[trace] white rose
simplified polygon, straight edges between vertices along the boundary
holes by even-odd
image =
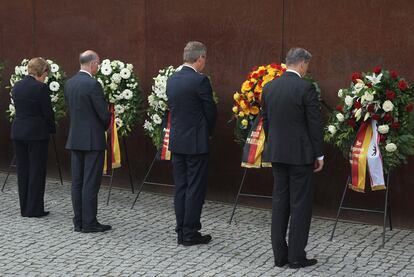
[[[386,100],[383,104],[382,107],[385,112],[389,112],[393,110],[394,106],[392,102],[390,100]]]
[[[115,105],[115,110],[116,114],[119,114],[124,112],[125,110],[125,108],[121,105]]]
[[[51,97],[51,102],[52,102],[56,103],[57,102],[59,98],[57,94],[52,96]]]
[[[122,127],[123,126],[123,122],[120,118],[116,118],[115,120],[117,127]]]
[[[55,81],[52,81],[49,85],[50,90],[54,92],[58,91],[60,87],[59,83]]]
[[[9,109],[11,113],[11,115],[14,115],[15,113],[15,106],[13,104],[9,104]]]
[[[111,79],[114,83],[119,84],[121,82],[121,78],[120,74],[116,73],[114,73],[111,78]]]
[[[367,90],[364,94],[363,98],[367,101],[370,102],[374,100],[374,95],[370,93],[369,93]]]
[[[357,82],[354,86],[355,91],[358,93],[364,88],[365,84],[363,83],[358,82],[358,84]]]
[[[103,65],[100,70],[101,70],[102,74],[106,76],[108,76],[112,73],[112,69],[111,67],[107,65]]]
[[[123,68],[122,70],[121,68],[120,74],[123,79],[127,79],[130,78],[131,74],[131,71],[129,69],[125,68]]]
[[[397,150],[397,148],[396,144],[392,143],[388,143],[385,147],[386,151],[391,152],[393,152]]]
[[[330,125],[328,126],[328,130],[333,136],[336,132],[336,127],[332,125]]]
[[[162,123],[162,119],[161,118],[158,114],[154,114],[152,117],[153,122],[158,125]]]
[[[51,72],[54,73],[58,71],[59,70],[59,66],[57,64],[53,63],[52,65],[51,63],[50,69],[51,67]]]
[[[166,111],[167,107],[167,104],[163,101],[159,101],[158,106],[159,104],[159,108],[163,111]]]
[[[152,130],[153,132],[154,128],[152,124],[152,123],[147,120],[145,120],[144,125],[143,127],[145,127],[143,128],[151,132]]]
[[[387,134],[389,131],[389,126],[387,125],[382,125],[378,126],[378,132],[382,134]]]
[[[131,71],[133,70],[133,65],[128,63],[127,62],[126,68]]]
[[[338,96],[339,98],[343,97],[343,91],[344,90],[340,89],[338,91]]]
[[[121,69],[125,67],[125,64],[123,62],[119,61],[117,61],[118,65]]]
[[[349,107],[351,107],[353,104],[353,98],[351,96],[347,95],[345,98],[345,104]]]
[[[342,113],[338,113],[336,116],[336,117],[339,122],[343,122],[345,119],[344,115]]]
[[[132,98],[133,94],[131,90],[127,89],[125,89],[122,93],[124,99],[128,100]]]
[[[15,66],[15,73],[16,75],[20,75],[21,73],[20,67],[19,66]]]
[[[118,86],[118,85],[112,82],[109,86],[109,88],[113,91],[117,90]]]

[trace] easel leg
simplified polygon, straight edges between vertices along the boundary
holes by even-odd
[[[386,187],[386,191],[384,207],[384,217],[383,228],[383,232],[382,236],[383,236],[382,244],[382,248],[384,248],[385,242],[385,234],[386,230],[387,216],[389,216],[390,224],[390,228],[392,228],[391,225],[391,218],[389,214],[386,212],[390,212],[388,210],[389,204],[388,200],[389,188],[389,179],[390,173],[388,173],[387,176]]]
[[[111,193],[113,181],[114,174],[114,170],[112,167],[110,179],[110,183],[107,199],[107,203],[106,203],[108,206],[109,202]]]
[[[12,167],[16,165],[16,156],[15,153],[10,163],[9,168],[7,172],[7,174],[2,187],[1,191],[4,192],[4,189],[7,182],[8,178],[10,174],[11,168]]]
[[[63,182],[61,170],[58,154],[56,144],[54,135],[52,135],[52,140],[54,147],[55,154],[57,167],[58,167],[59,176],[61,185],[63,186]]]
[[[348,176],[343,193],[339,208],[338,209],[337,214],[334,225],[331,235],[330,239],[328,240],[332,241],[333,239],[336,228],[339,218],[340,214],[343,204],[347,190],[349,182],[350,182],[350,176]]]
[[[134,194],[134,190],[133,179],[132,177],[130,165],[128,155],[127,146],[126,142],[125,137],[123,137],[123,141],[125,156],[128,169],[129,178],[130,182],[131,190],[132,190],[132,194]]]
[[[153,160],[143,180],[140,186],[134,201],[131,207],[131,209],[133,209],[135,204],[136,203],[139,196],[147,179],[148,176],[151,171],[151,170],[156,159],[158,151],[155,155]]]
[[[241,181],[237,195],[235,201],[232,212],[229,222],[230,225],[232,223],[232,219],[233,219],[238,202],[243,186],[244,182],[247,172],[247,169],[246,167]]]

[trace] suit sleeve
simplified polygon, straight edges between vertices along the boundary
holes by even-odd
[[[41,110],[44,117],[49,128],[49,133],[53,134],[56,133],[56,130],[54,113],[51,102],[50,93],[49,89],[47,85],[42,85],[40,96],[40,100]]]
[[[211,81],[207,78],[209,77],[204,77],[200,84],[199,90],[199,94],[201,98],[203,107],[203,112],[206,118],[208,124],[209,134],[212,135],[214,130],[215,125],[217,116],[217,108],[213,98],[212,89],[210,82]]]
[[[91,99],[93,107],[105,129],[108,129],[110,124],[111,118],[111,114],[108,110],[108,105],[104,97],[104,92],[103,94],[102,86],[97,82],[96,82],[92,90],[91,95]]]
[[[306,116],[308,133],[314,150],[315,159],[319,157],[323,156],[323,127],[321,114],[319,102],[317,94],[314,86],[310,84],[306,92],[304,97],[304,101]]]
[[[265,134],[265,141],[267,141],[269,131],[269,125],[267,111],[266,102],[265,97],[266,99],[265,94],[266,90],[263,90],[261,101],[261,107],[262,105],[261,111],[261,115],[263,119],[263,127]]]

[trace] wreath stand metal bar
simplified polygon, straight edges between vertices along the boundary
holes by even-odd
[[[244,193],[242,191],[245,180],[247,173],[248,168],[245,168],[241,182],[239,188],[236,198],[234,203],[232,213],[229,222],[229,224],[231,224],[236,210],[240,195],[241,196],[252,197],[259,198],[272,199],[272,196],[261,195]]]
[[[63,186],[63,180],[62,176],[60,163],[57,150],[56,143],[54,135],[51,135],[52,139],[53,146],[55,153],[56,164],[58,169],[59,177],[61,185]],[[13,154],[13,157],[9,165],[7,172],[6,177],[3,183],[2,187],[1,192],[3,192],[11,171],[11,168],[16,167],[16,156],[17,155]]]
[[[348,189],[348,185],[350,181],[351,176],[348,176],[345,186],[340,204],[338,209],[337,214],[331,236],[329,240],[332,241],[333,239],[337,224],[338,223],[341,210],[347,210],[363,212],[383,214],[384,218],[383,222],[382,243],[381,248],[384,248],[385,242],[385,237],[387,218],[388,216],[390,230],[392,230],[391,207],[389,197],[389,181],[390,173],[387,174],[386,183],[386,189],[385,196],[384,209],[382,210],[365,209],[352,207],[343,206],[343,203]]]
[[[123,138],[123,143],[124,149],[125,159],[128,169],[129,178],[132,194],[134,194],[134,188],[133,181],[132,177],[130,164],[129,162],[127,146],[126,141],[124,136]],[[103,175],[103,177],[109,177],[110,179],[109,191],[108,192],[107,200],[106,204],[109,205],[109,202],[113,184],[114,174],[115,172],[113,167],[111,170],[111,174]]]
[[[158,150],[154,157],[146,174],[145,175],[145,176],[141,183],[134,201],[131,207],[131,209],[133,209],[137,201],[139,196],[142,191],[145,184],[156,185],[166,187],[173,187],[173,185],[169,184],[164,184],[155,182],[147,181],[147,179],[152,169],[157,157],[158,153],[159,150]]]

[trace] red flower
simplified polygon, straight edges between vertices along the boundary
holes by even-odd
[[[383,143],[386,141],[386,135],[380,134],[380,142]]]
[[[378,121],[380,119],[380,115],[376,114],[373,114],[372,117],[372,119]]]
[[[390,113],[386,113],[383,118],[385,118],[383,119],[387,122],[391,122],[393,119],[392,115]]]
[[[357,100],[354,104],[354,106],[357,110],[358,109],[362,107],[362,104],[358,101]]]
[[[369,104],[367,108],[368,112],[372,113],[375,112],[375,105],[373,104]]]
[[[387,89],[386,94],[387,99],[392,100],[394,99],[396,95],[394,91],[388,90]]]
[[[393,129],[399,129],[401,127],[400,123],[396,121],[397,122],[393,122],[390,127]]]
[[[372,88],[372,84],[370,83],[368,83],[366,84],[368,88]]]
[[[376,75],[377,74],[381,73],[381,69],[382,71],[381,67],[377,66],[375,67],[374,67],[373,71]]]
[[[253,82],[249,82],[249,86],[252,87],[253,87],[255,83]]]
[[[398,76],[397,72],[395,70],[391,70],[390,72],[390,76],[392,79],[396,79]]]
[[[254,66],[251,71],[256,71],[258,68],[258,66]]]
[[[359,79],[362,79],[362,77],[361,73],[357,72],[353,72],[351,76],[353,82],[356,83],[357,81],[355,80]]]
[[[407,89],[408,87],[407,83],[403,80],[401,80],[398,82],[398,86],[401,91],[403,91]]]
[[[259,77],[260,76],[256,73],[253,73],[251,76],[251,78],[258,79]]]
[[[266,75],[266,70],[263,70],[263,69],[259,71],[259,76],[263,76]]]
[[[343,110],[343,106],[341,105],[337,105],[336,108],[337,111],[342,112]]]
[[[277,69],[277,64],[276,63],[272,63],[271,62],[270,67]]]
[[[347,124],[352,127],[354,128],[355,127],[355,123],[356,123],[354,119],[348,119]]]
[[[412,112],[414,108],[414,104],[412,103],[408,103],[410,104],[407,104],[406,108],[407,112]]]

